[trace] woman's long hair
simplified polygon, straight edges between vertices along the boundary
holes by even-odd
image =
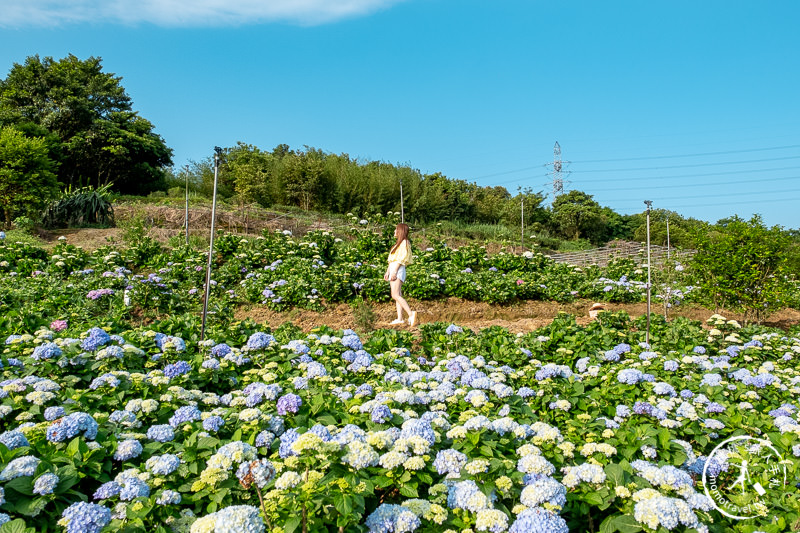
[[[408,239],[409,228],[408,224],[400,223],[396,225],[397,237],[396,242],[391,249],[390,253],[396,251],[403,241]]]

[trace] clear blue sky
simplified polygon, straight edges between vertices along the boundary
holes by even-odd
[[[647,199],[655,206],[712,222],[735,213],[747,218],[759,212],[767,223],[800,228],[800,3],[790,0],[764,2],[725,0],[642,2],[499,0],[136,0],[0,0],[0,77],[28,55],[102,57],[105,70],[121,76],[139,114],[153,122],[173,151],[176,166],[211,155],[215,145],[230,146],[241,140],[268,150],[281,143],[411,166],[484,185],[504,185],[514,194],[520,186],[551,192],[545,164],[552,161],[555,140],[560,143],[570,189],[581,189],[620,213],[641,212]]]

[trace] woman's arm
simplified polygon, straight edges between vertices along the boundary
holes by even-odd
[[[389,263],[384,279],[387,281],[393,281],[397,279],[396,276],[399,270],[401,263],[395,262]]]

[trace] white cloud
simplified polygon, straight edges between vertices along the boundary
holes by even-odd
[[[166,27],[229,26],[279,21],[303,25],[317,25],[369,14],[407,0],[0,0],[0,26],[9,28],[62,26],[78,23],[113,23],[129,25],[148,23]]]

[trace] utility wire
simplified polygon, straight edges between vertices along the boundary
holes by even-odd
[[[645,185],[639,186],[608,188],[603,187],[599,192],[634,190],[641,190],[664,189],[675,188],[698,187],[726,185],[747,184],[792,180],[800,180],[800,176],[788,176],[790,177],[769,178],[753,180],[750,179],[746,180],[715,182],[711,183],[707,182],[698,182],[686,184],[677,184],[654,186]]]
[[[480,179],[490,177],[505,175],[528,170],[533,170],[531,169],[546,167],[546,164],[542,165],[539,165],[512,170],[506,171],[490,174],[479,176],[470,179]]]
[[[741,164],[754,163],[795,159],[800,159],[800,155],[795,156],[789,156],[777,158],[758,159],[750,160],[731,161],[710,163],[701,163],[681,165],[676,165],[660,167],[645,167],[633,168],[609,169],[572,170],[571,173],[586,173],[609,172],[625,172],[649,170],[661,170],[677,168],[689,168],[713,166]]]
[[[654,201],[676,200],[681,201],[681,200],[705,198],[705,199],[712,198],[746,196],[751,196],[761,194],[778,194],[800,192],[800,188],[793,189],[778,190],[762,191],[751,191],[745,192],[725,193],[721,194],[717,193],[687,196],[661,197],[653,196]],[[757,201],[762,202],[762,199]]]
[[[596,163],[672,159],[688,157],[699,157],[770,151],[800,148],[800,144],[772,147],[759,148],[685,154],[637,157],[633,158],[616,158],[589,160],[565,161],[565,163]],[[705,166],[762,162],[775,160],[792,159],[800,156],[792,156],[788,157],[729,162],[707,163],[661,167],[636,168],[628,169],[603,169],[581,170],[571,171],[584,173],[593,172],[614,172],[648,170],[660,170],[666,168],[687,168],[701,166]],[[549,163],[533,166],[477,176],[470,179],[480,179],[511,174],[537,168],[547,167]]]
[[[735,202],[713,203],[707,203],[687,205],[671,205],[668,207],[672,210],[683,208],[696,208],[715,207],[733,205],[739,205],[752,204],[752,201],[733,201]],[[794,197],[790,198],[786,198],[771,200],[760,200],[758,204],[769,204],[800,201],[800,197]],[[635,211],[636,207],[616,207],[620,210],[632,211],[632,214],[636,214],[644,211]]]
[[[738,174],[744,174],[758,172],[768,172],[790,170],[795,170],[800,168],[800,166],[789,166],[789,167],[749,169],[734,171],[724,171],[708,173],[674,175],[646,176],[634,178],[629,177],[625,178],[587,178],[602,180],[603,182],[618,181],[630,181],[631,179],[644,180],[650,179],[657,180],[672,179],[689,178],[715,176]],[[754,178],[754,181],[759,181],[759,178]]]
[[[787,145],[785,146],[736,150],[688,154],[655,156],[651,156],[628,158],[599,159],[593,160],[585,160],[571,161],[574,163],[592,163],[615,162],[634,161],[678,158],[736,154],[789,149],[796,148],[800,148],[800,145]]]
[[[596,177],[580,178],[583,180],[591,180],[602,181],[603,183],[612,182],[629,182],[633,179],[640,180],[656,180],[677,179],[727,175],[769,172],[800,169],[800,166],[787,166],[789,167],[751,169],[743,170],[714,172],[708,173],[653,176],[647,176],[634,178],[630,177],[620,178],[610,178]],[[492,186],[514,183],[525,180],[539,179],[543,177],[548,177],[549,174],[534,176],[528,176],[493,184]],[[753,178],[753,182],[766,181],[758,178]]]

